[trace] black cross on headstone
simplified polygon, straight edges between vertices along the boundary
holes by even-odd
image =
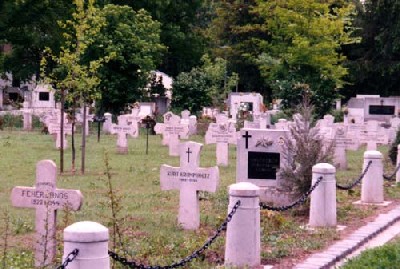
[[[248,131],[246,131],[246,134],[242,136],[242,137],[246,139],[246,149],[248,149],[248,139],[252,137],[252,136],[248,134]]]
[[[188,146],[188,150],[186,152],[188,156],[188,164],[190,161],[190,155],[192,152]]]

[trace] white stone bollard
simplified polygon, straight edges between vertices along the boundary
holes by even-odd
[[[397,147],[397,153],[396,168],[400,165],[400,143]],[[398,169],[398,171],[396,173],[396,183],[400,183],[400,169]]]
[[[109,233],[108,229],[99,223],[88,221],[84,221],[82,222],[78,222],[71,225],[64,229],[64,250],[63,261],[66,259],[67,255],[75,249],[80,250],[77,256],[73,261],[68,264],[68,269],[90,269],[94,268],[99,269],[110,269],[110,259],[108,253],[108,247]]]
[[[383,190],[383,171],[382,154],[378,151],[367,151],[364,153],[364,157],[363,172],[370,160],[372,162],[367,172],[362,180],[361,195],[361,203],[384,203]]]
[[[322,181],[318,185],[311,194],[310,214],[309,225],[311,227],[335,227],[337,223],[336,204],[336,180],[335,175],[336,171],[335,167],[330,164],[326,163],[319,163],[314,165],[312,169],[312,185],[314,185],[321,176],[323,177]]]
[[[105,120],[103,124],[103,132],[107,134],[110,134],[112,129],[112,114],[110,113],[104,113]]]
[[[235,267],[247,267],[259,266],[261,262],[260,253],[260,211],[259,200],[260,188],[253,184],[248,182],[241,182],[229,186],[229,195],[230,195],[228,212],[230,212],[238,200],[240,200],[241,204],[232,219],[227,226],[225,256],[225,265]]]

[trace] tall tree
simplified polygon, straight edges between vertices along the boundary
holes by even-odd
[[[108,60],[99,68],[98,73],[100,81],[98,86],[102,97],[98,103],[101,110],[112,112],[116,114],[120,113],[125,104],[140,101],[146,93],[145,89],[151,70],[154,70],[161,61],[161,55],[165,51],[165,47],[160,44],[160,24],[152,19],[149,13],[144,10],[135,11],[128,6],[107,5],[97,13],[105,23],[101,31],[98,32],[85,52],[84,59],[88,60],[93,59],[107,58]]]
[[[184,71],[190,71],[192,67],[200,64],[200,60],[205,51],[206,42],[200,30],[202,26],[201,23],[203,20],[202,13],[204,0],[194,0],[190,1],[184,0],[154,0],[140,1],[118,0],[111,0],[103,2],[121,5],[129,5],[135,10],[145,9],[150,13],[153,19],[161,23],[161,31],[160,35],[161,43],[166,46],[168,50],[164,55],[163,60],[157,67],[162,71],[171,76],[175,76]]]
[[[48,47],[57,53],[63,42],[62,30],[57,23],[58,20],[66,20],[71,17],[73,5],[71,1],[63,0],[54,0],[50,1],[36,0],[15,1],[13,0],[5,0],[0,2],[0,44],[8,43],[12,45],[12,53],[5,55],[2,71],[12,72],[14,78],[18,80],[29,80],[34,74],[39,78],[40,68],[40,62],[44,48]]]
[[[343,47],[349,59],[348,65],[350,70],[349,79],[351,84],[346,86],[342,92],[347,98],[360,94],[379,94],[383,96],[400,95],[400,75],[400,2],[396,0],[387,0],[379,1],[365,0],[364,4],[358,3],[357,8],[356,25],[362,38],[360,43]]]
[[[257,14],[249,13],[256,4],[256,0],[243,1],[230,0],[226,1],[213,1],[213,9],[214,14],[208,28],[207,35],[210,41],[210,50],[215,58],[219,57],[227,60],[227,73],[236,72],[240,78],[238,85],[240,91],[256,91],[261,93],[267,97],[271,97],[271,89],[265,82],[261,76],[256,60],[261,51],[257,44],[259,39],[266,40],[268,36],[260,27],[262,20]]]
[[[45,58],[42,59],[42,66],[45,75],[48,70],[46,78],[49,81],[58,89],[62,92],[67,91],[66,99],[71,102],[74,109],[78,106],[77,102],[81,103],[83,107],[83,126],[86,119],[86,104],[100,97],[97,86],[101,83],[98,74],[98,70],[104,62],[107,62],[114,55],[111,53],[106,57],[95,59],[85,59],[87,49],[92,44],[102,28],[105,24],[105,20],[101,16],[97,16],[98,10],[93,6],[94,0],[73,0],[76,8],[71,19],[61,24],[64,30],[63,35],[66,40],[65,44],[61,49],[59,54],[55,54],[48,48],[49,57],[55,68],[51,69],[52,65],[49,66]],[[82,133],[81,162],[81,173],[85,173],[85,131],[83,127]],[[74,172],[75,169],[75,151],[73,147],[72,168]]]
[[[275,90],[275,95],[284,100],[284,107],[289,108],[298,103],[301,92],[295,89],[300,85],[309,84],[312,95],[311,99],[316,106],[316,113],[321,116],[330,110],[334,101],[339,96],[337,89],[342,87],[344,83],[343,78],[347,74],[347,70],[343,65],[345,58],[340,52],[341,44],[356,42],[356,38],[351,38],[351,31],[345,30],[351,27],[350,16],[354,9],[353,5],[346,3],[339,3],[335,0],[324,1],[318,0],[281,0],[269,1],[259,0],[253,12],[264,19],[262,28],[271,36],[266,40],[258,40],[262,51],[258,59],[260,69],[264,78]]]

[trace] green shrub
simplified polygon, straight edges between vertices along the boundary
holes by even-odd
[[[312,168],[315,164],[325,162],[331,162],[333,157],[333,143],[328,144],[324,141],[319,132],[319,128],[315,126],[315,123],[313,119],[313,107],[306,95],[305,97],[302,106],[298,108],[299,113],[293,116],[294,121],[294,125],[289,127],[290,135],[285,138],[284,148],[285,148],[284,158],[287,163],[280,169],[279,174],[282,179],[282,188],[288,191],[292,191],[296,198],[300,196],[310,189],[312,178]]]
[[[1,127],[0,129],[9,128],[9,129],[18,128],[22,128],[23,124],[23,122],[22,115],[16,115],[18,116],[7,114],[3,116],[0,116]]]

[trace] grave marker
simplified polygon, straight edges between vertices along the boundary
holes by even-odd
[[[237,144],[237,169],[236,167],[237,182],[250,182],[260,187],[278,186],[280,179],[277,173],[280,167],[285,163],[284,156],[284,145],[285,137],[289,136],[289,131],[284,130],[258,129],[242,129]]]
[[[169,153],[170,156],[179,156],[179,143],[180,145],[179,137],[183,138],[184,137],[188,137],[189,127],[188,129],[188,124],[184,124],[180,123],[180,117],[176,115],[171,112],[167,112],[164,116],[164,123],[157,123],[155,127],[155,133],[163,135],[163,144],[166,143],[165,139],[168,139]]]
[[[197,229],[200,224],[200,213],[199,206],[198,191],[202,191],[215,192],[217,188],[219,179],[219,171],[218,167],[200,168],[200,154],[203,144],[189,141],[191,142],[182,143],[180,147],[180,167],[173,167],[165,164],[160,167],[160,184],[162,190],[171,190],[176,189],[180,191],[180,201],[178,221],[181,226],[185,229]]]
[[[37,163],[36,170],[36,182],[35,187],[25,187],[17,186],[12,189],[11,197],[12,205],[16,207],[29,208],[36,208],[36,222],[35,224],[36,236],[35,267],[42,267],[51,264],[54,258],[56,250],[56,210],[68,208],[71,210],[79,210],[82,204],[83,196],[79,190],[60,189],[56,188],[56,181],[57,171],[56,164],[50,160],[43,160]]]
[[[60,117],[57,116],[55,121],[54,117],[49,123],[48,126],[48,130],[49,134],[55,134],[56,136],[56,148],[59,149],[61,148],[61,139],[63,139],[63,148],[66,149],[67,147],[67,142],[66,135],[68,134],[72,134],[72,124],[68,124],[66,118],[64,119],[63,138],[61,135],[61,130]]]
[[[217,165],[222,165],[227,166],[229,158],[229,144],[237,144],[236,129],[234,124],[228,121],[228,116],[224,114],[219,114],[216,118],[216,123],[212,123],[210,124],[205,136],[205,142],[208,144],[216,143],[216,153]]]
[[[121,154],[127,154],[128,152],[128,144],[127,135],[133,136],[134,138],[137,131],[137,126],[133,125],[129,125],[126,119],[126,118],[120,116],[119,118],[118,116],[118,125],[113,123],[111,131],[112,134],[117,134],[117,152]]]

